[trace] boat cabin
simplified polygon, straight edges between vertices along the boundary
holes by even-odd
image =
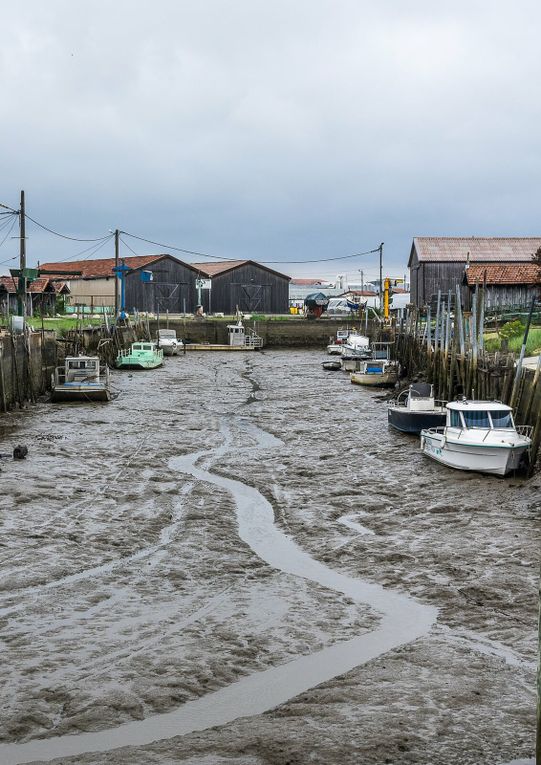
[[[131,352],[143,352],[147,353],[150,352],[154,352],[158,349],[155,342],[141,342],[139,343],[133,343],[131,346]]]
[[[177,340],[176,331],[172,329],[158,329],[157,336],[159,340]]]
[[[246,339],[245,328],[240,322],[232,325],[227,325],[229,346],[244,346],[246,343]]]
[[[77,357],[66,357],[64,369],[64,381],[72,383],[75,382],[81,382],[87,380],[95,380],[99,379],[100,371],[100,363],[98,357],[79,356]]]
[[[451,402],[447,406],[447,427],[460,429],[507,430],[515,430],[511,407],[500,402],[488,401],[466,401]]]
[[[394,344],[391,342],[374,342],[372,345],[373,357],[374,359],[391,360],[390,346]]]

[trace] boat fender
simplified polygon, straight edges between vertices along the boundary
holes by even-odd
[[[14,448],[13,453],[13,460],[20,460],[25,459],[28,453],[28,447],[24,445],[19,445]]]

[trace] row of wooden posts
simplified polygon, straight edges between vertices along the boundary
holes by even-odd
[[[429,306],[424,313],[414,308],[396,330],[396,354],[409,378],[422,377],[433,384],[436,398],[448,401],[462,395],[468,398],[483,400],[498,400],[513,407],[517,424],[533,425],[531,464],[535,465],[541,440],[541,356],[535,370],[524,368],[523,362],[534,302],[531,306],[520,355],[507,352],[488,353],[484,347],[485,289],[476,287],[471,313],[463,312],[458,285],[455,293],[438,294],[435,317]]]

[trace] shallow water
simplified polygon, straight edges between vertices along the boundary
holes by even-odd
[[[3,562],[1,611],[11,664],[3,678],[12,698],[4,717],[9,739],[47,738],[41,742],[0,745],[0,761],[13,763],[145,744],[259,714],[429,633],[439,607],[444,639],[477,657],[489,654],[529,676],[533,662],[534,629],[526,592],[535,590],[536,483],[453,473],[422,458],[413,439],[387,431],[384,406],[376,395],[350,385],[345,375],[323,372],[313,351],[239,355],[192,354],[168,361],[162,371],[113,375],[121,395],[107,407],[46,405],[14,416],[8,443],[27,438],[32,451],[26,463],[5,463],[3,476],[11,495],[2,512],[7,550]],[[256,609],[246,604],[251,590],[259,592]],[[170,657],[180,660],[172,688]],[[512,747],[508,757],[530,753]],[[220,655],[224,666],[217,670],[212,660]],[[510,611],[507,618],[496,618],[499,609]],[[179,678],[189,672],[190,684]]]

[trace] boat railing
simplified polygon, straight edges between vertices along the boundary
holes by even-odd
[[[528,438],[531,438],[533,433],[533,426],[529,425],[517,425],[519,426],[515,426],[516,431],[519,435],[524,436]]]
[[[425,432],[430,434],[437,435],[444,435],[445,433],[445,426],[436,426],[438,427],[434,427],[426,429]]]
[[[70,370],[67,376],[65,366],[57,367],[54,372],[54,382],[55,386],[64,385],[68,382],[71,383],[79,383],[96,382],[109,384],[109,367],[105,364],[99,366],[99,372],[94,369],[83,370],[85,369]]]
[[[263,338],[255,333],[252,329],[248,329],[245,338],[245,346],[255,348],[263,348]]]

